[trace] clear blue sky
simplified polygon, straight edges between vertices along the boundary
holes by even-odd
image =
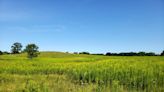
[[[0,0],[0,50],[5,51],[10,51],[11,45],[15,42],[21,42],[24,46],[29,43],[35,43],[39,46],[41,51],[67,51],[71,52],[88,51],[94,53],[117,52],[144,51],[148,52],[152,51],[160,54],[163,49],[164,51],[164,0]]]

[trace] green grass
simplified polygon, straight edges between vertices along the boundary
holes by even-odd
[[[164,57],[160,56],[134,56],[130,57],[116,56],[109,56],[87,55],[80,55],[72,54],[57,52],[41,52],[38,58],[32,60],[26,59],[26,54],[8,55],[0,55],[0,92],[164,92]]]

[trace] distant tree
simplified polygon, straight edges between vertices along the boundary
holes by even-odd
[[[20,53],[20,52],[22,48],[22,47],[21,43],[18,42],[14,43],[11,47],[11,51],[13,54],[17,54]]]
[[[113,54],[109,52],[108,53],[107,51],[106,56],[111,56]]]
[[[87,52],[81,52],[78,54],[85,54],[89,55],[91,53]]]
[[[153,52],[148,52],[150,53],[146,53],[146,56],[153,56],[157,55]]]
[[[2,53],[4,52],[0,51],[0,55],[4,54]]]
[[[26,51],[28,55],[27,57],[31,59],[34,57],[37,57],[39,53],[38,49],[39,47],[37,45],[33,44],[28,44],[25,49],[25,53]]]
[[[127,52],[125,53],[120,53],[117,55],[122,56],[137,56],[137,53],[133,52]]]
[[[137,56],[137,53],[135,52],[130,52],[129,51],[128,56]]]
[[[93,55],[105,55],[102,53],[93,53],[95,54],[90,54]]]
[[[145,56],[147,54],[144,52],[140,52],[136,54],[139,56]]]
[[[161,54],[161,56],[164,56],[164,50]]]

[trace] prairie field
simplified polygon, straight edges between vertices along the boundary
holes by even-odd
[[[22,54],[0,55],[0,92],[164,92],[164,56],[109,56],[93,55],[73,54],[58,52],[41,52],[37,58],[31,59],[27,59],[26,53]]]

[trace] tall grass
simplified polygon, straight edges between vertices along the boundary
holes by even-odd
[[[88,89],[88,92],[123,92],[127,91],[132,92],[142,91],[145,92],[163,92],[164,90],[163,85],[164,87],[164,57],[107,57],[103,56],[85,55],[77,55],[57,53],[51,53],[41,53],[40,57],[37,58],[33,60],[30,60],[26,59],[25,55],[8,55],[0,56],[0,75],[4,75],[0,76],[0,80],[1,82],[8,81],[12,84],[12,77],[9,77],[13,75],[21,76],[25,76],[22,78],[26,80],[26,76],[36,77],[40,77],[35,75],[46,76],[52,75],[59,76],[65,76],[65,80],[58,78],[61,82],[62,80],[63,84],[59,84],[62,89],[66,90],[62,92],[67,92],[67,86],[70,86],[68,85],[64,85],[64,83],[69,84],[73,85],[70,92],[77,91],[81,91],[86,92],[86,89]],[[45,85],[40,85],[43,83],[39,83],[39,81],[32,80],[27,86],[25,91],[29,92],[27,91],[33,92],[32,89],[36,91],[36,92],[40,92],[42,90],[46,90],[42,92],[53,92],[55,89],[52,91],[53,85]],[[57,78],[55,77],[53,78],[48,79],[49,81],[53,81]],[[35,89],[35,87],[30,90],[31,86],[37,86]],[[42,87],[43,86],[45,87],[45,89],[41,89]],[[4,87],[0,87],[1,90]],[[74,85],[79,85],[78,87]],[[10,76],[5,76],[6,75],[10,75]]]

